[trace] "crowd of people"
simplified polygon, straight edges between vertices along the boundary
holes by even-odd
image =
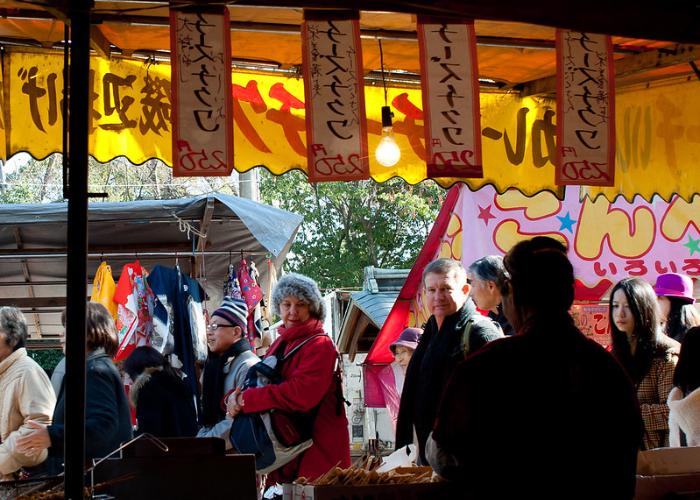
[[[585,498],[632,498],[638,452],[664,446],[700,446],[700,316],[694,306],[693,283],[687,276],[671,273],[660,275],[654,286],[639,278],[624,278],[613,287],[609,300],[611,344],[608,350],[585,336],[575,325],[570,312],[574,299],[574,272],[563,243],[547,237],[537,237],[516,244],[505,257],[487,256],[467,267],[452,259],[436,259],[423,270],[423,299],[431,315],[422,329],[406,328],[390,346],[395,361],[385,370],[392,389],[385,393],[396,425],[396,448],[415,443],[419,465],[429,464],[443,478],[459,480],[473,498],[503,498],[518,496]],[[255,388],[245,383],[250,368],[261,362],[246,339],[249,312],[245,300],[228,296],[210,316],[207,332],[208,354],[201,379],[201,399],[197,400],[179,372],[152,346],[137,347],[118,370],[112,360],[117,348],[114,320],[103,305],[87,304],[86,458],[104,457],[137,433],[165,437],[213,437],[223,439],[230,451],[232,422],[239,416],[275,411],[304,416],[313,444],[267,477],[267,484],[289,482],[301,475],[313,480],[335,466],[350,466],[350,451],[338,351],[322,327],[326,310],[317,284],[307,276],[291,273],[281,277],[271,296],[271,306],[282,322],[278,337],[263,358],[275,357],[282,380]],[[60,366],[51,381],[26,351],[27,324],[19,309],[4,306],[0,312],[0,480],[60,472],[62,467],[65,389]],[[582,481],[576,479],[594,463],[595,472]],[[504,480],[500,464],[508,464],[508,480]],[[131,381],[128,399],[124,389],[124,377]],[[576,482],[576,491],[563,489]]]

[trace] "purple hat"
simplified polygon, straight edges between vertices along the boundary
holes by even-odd
[[[695,302],[693,295],[693,282],[691,278],[685,275],[674,273],[666,273],[658,276],[654,289],[657,296],[675,297],[683,300],[686,302],[691,304]]]
[[[392,353],[395,353],[395,347],[400,346],[406,347],[412,350],[416,349],[421,336],[423,332],[420,328],[406,328],[400,335],[398,339],[389,346]]]

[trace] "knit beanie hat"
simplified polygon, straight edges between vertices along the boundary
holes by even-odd
[[[218,316],[228,321],[232,324],[241,327],[245,333],[246,329],[248,313],[248,308],[245,300],[228,296],[223,299],[221,306],[212,313],[212,316]]]
[[[310,315],[315,318],[323,321],[326,313],[325,308],[319,288],[314,280],[306,276],[295,273],[288,273],[279,280],[272,294],[272,309],[275,314],[280,315],[279,308],[281,302],[287,297],[292,296],[309,304]]]

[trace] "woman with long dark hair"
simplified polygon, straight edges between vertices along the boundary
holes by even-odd
[[[674,447],[683,446],[700,446],[700,327],[695,327],[688,330],[682,343],[679,358],[674,372],[673,381],[674,386],[668,398],[669,411],[670,446]]]
[[[655,292],[649,283],[640,278],[625,278],[616,284],[612,291],[609,304],[609,313],[612,336],[612,351],[626,370],[636,387],[644,425],[643,450],[668,446],[668,413],[667,397],[673,387],[672,378],[680,347],[679,343],[663,334],[659,325],[659,310]]]
[[[694,326],[700,326],[700,314],[694,306],[695,299],[693,295],[693,282],[691,278],[685,275],[674,273],[667,273],[658,276],[654,289],[658,299],[660,311],[660,319],[664,333],[681,343],[687,331]]]

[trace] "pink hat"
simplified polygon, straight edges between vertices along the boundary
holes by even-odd
[[[416,349],[421,336],[423,332],[420,328],[406,328],[400,335],[398,339],[390,345],[390,349],[394,354],[396,346],[402,346],[414,350]]]
[[[693,295],[693,282],[691,278],[685,275],[674,273],[666,273],[658,276],[654,289],[657,296],[675,297],[683,300],[691,304],[695,302]]]

